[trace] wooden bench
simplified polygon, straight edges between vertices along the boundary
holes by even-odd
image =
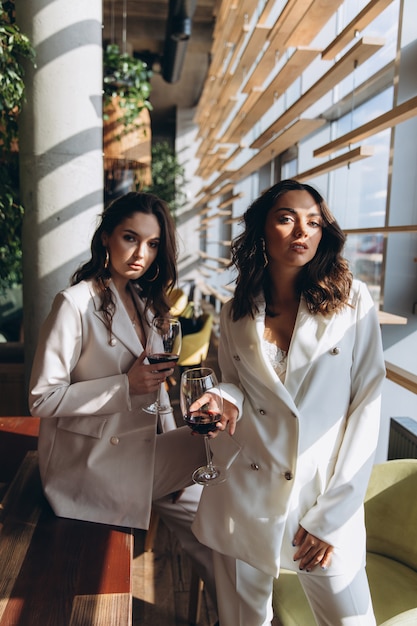
[[[43,495],[39,473],[36,447],[39,422],[34,418],[7,418],[0,418],[0,481],[7,487],[0,506],[0,626],[128,626],[132,624],[131,566],[133,555],[133,533],[128,529],[56,517]],[[14,478],[8,483],[15,471]]]

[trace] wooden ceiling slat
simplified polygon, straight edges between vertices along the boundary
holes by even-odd
[[[311,180],[313,177],[324,174],[339,168],[344,165],[350,165],[350,164],[368,157],[373,156],[374,152],[374,148],[371,146],[360,146],[343,154],[333,159],[327,161],[318,166],[305,171],[294,176],[295,179],[299,181]]]
[[[323,96],[331,89],[338,84],[358,66],[364,62],[383,46],[385,39],[374,37],[363,37],[356,45],[349,49],[345,55],[337,62],[319,79],[291,106],[261,134],[251,146],[253,148],[260,148],[274,137],[275,133],[286,126]]]
[[[302,16],[296,27],[285,41],[285,47],[293,47],[310,45],[313,40],[337,10],[344,0],[313,0],[308,10]]]
[[[236,182],[248,176],[261,167],[272,160],[276,156],[284,151],[296,143],[301,139],[320,127],[326,123],[324,119],[319,118],[317,119],[301,119],[297,121],[291,126],[285,130],[269,144],[248,160],[245,164],[241,166],[231,175],[231,179]]]
[[[325,156],[345,147],[351,144],[356,143],[405,121],[417,115],[417,95],[392,109],[344,135],[315,150],[312,155],[319,157]]]
[[[320,53],[319,49],[297,48],[290,58],[264,91],[258,93],[258,97],[254,102],[252,107],[246,114],[244,118],[235,118],[233,128],[228,130],[225,134],[224,141],[235,143],[239,141],[252,127],[273,105],[276,99],[282,95]]]
[[[360,32],[367,26],[384,10],[391,4],[392,0],[371,0],[329,45],[323,52],[322,55],[323,60],[331,60],[345,47],[352,41],[354,40],[356,32]]]

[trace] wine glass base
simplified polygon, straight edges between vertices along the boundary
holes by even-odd
[[[155,403],[143,408],[142,410],[150,414],[166,414],[171,412],[172,411],[172,407],[168,406],[162,406],[158,408],[157,404]]]
[[[205,486],[214,485],[220,484],[226,480],[225,470],[223,468],[215,467],[203,466],[193,471],[192,478],[195,483]]]

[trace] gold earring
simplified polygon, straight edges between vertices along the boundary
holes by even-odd
[[[264,270],[267,266],[269,262],[266,252],[266,246],[265,241],[262,237],[261,239],[262,251],[264,263],[263,262],[263,266]]]
[[[110,258],[108,250],[106,248],[106,253],[104,263],[104,269],[108,269],[109,264],[110,260]]]
[[[157,265],[156,263],[156,271],[155,276],[151,279],[146,278],[147,282],[154,282],[158,277],[160,272],[158,263]]]

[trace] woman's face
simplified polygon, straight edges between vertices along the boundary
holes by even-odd
[[[306,190],[291,190],[280,196],[267,215],[265,226],[265,236],[266,250],[270,266],[288,266],[296,268],[301,268],[314,258],[322,236],[323,220],[319,206],[315,202],[313,198]]]
[[[129,217],[124,219],[114,230],[110,235],[103,233],[102,238],[103,245],[107,248],[109,255],[109,269],[114,282],[125,282],[139,278],[147,271],[156,258],[160,241],[160,228],[157,218],[152,214],[147,214],[136,212]]]

